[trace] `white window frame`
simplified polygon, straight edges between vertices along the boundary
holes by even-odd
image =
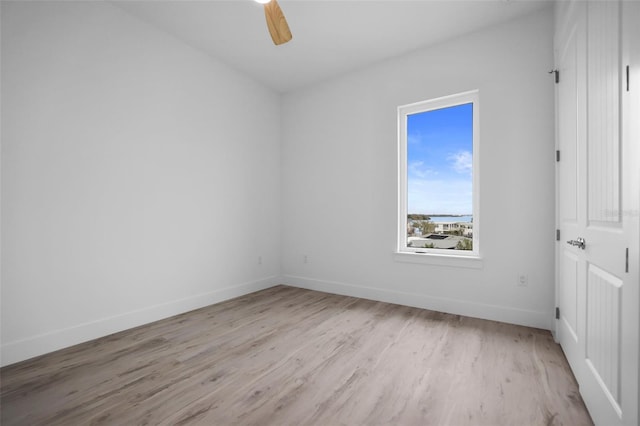
[[[479,91],[475,90],[405,105],[398,107],[398,225],[397,231],[398,239],[396,260],[423,263],[448,264],[455,266],[482,267],[481,263],[473,263],[480,260],[480,211],[479,207],[480,179],[479,133]],[[408,171],[407,156],[407,117],[410,115],[469,103],[473,104],[472,122],[473,128],[472,163],[473,243],[473,250],[452,250],[428,248],[416,248],[407,246]]]

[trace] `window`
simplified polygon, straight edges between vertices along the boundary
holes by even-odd
[[[399,142],[399,186],[398,253],[479,257],[478,150],[478,91],[473,91],[398,107]]]

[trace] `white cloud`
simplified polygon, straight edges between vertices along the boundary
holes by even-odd
[[[424,161],[416,161],[408,164],[408,170],[409,176],[414,177],[421,179],[425,178],[428,176],[434,176],[438,174],[438,172],[432,169],[424,167]]]
[[[407,141],[409,145],[416,144],[421,144],[426,141],[426,140],[428,136],[422,129],[412,129],[410,133],[407,134]]]
[[[408,184],[408,213],[419,213],[466,214],[472,213],[472,184],[470,180],[451,180],[411,179]]]
[[[407,140],[408,144],[418,144],[421,142],[421,138],[420,135],[414,134],[410,134],[407,136]]]
[[[458,173],[471,173],[472,169],[472,153],[468,151],[461,151],[448,157],[448,159],[451,163],[452,169]]]

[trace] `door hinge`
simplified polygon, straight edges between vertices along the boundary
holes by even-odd
[[[555,309],[555,317],[556,319],[560,319],[560,309],[561,308],[557,307]]]
[[[625,261],[625,272],[628,273],[629,271],[629,248],[626,248]]]
[[[559,162],[560,160],[560,150],[556,150],[556,162]]]
[[[556,241],[560,241],[560,231],[558,228],[556,231]]]
[[[626,67],[626,91],[629,92],[630,88],[630,68],[628,64]]]

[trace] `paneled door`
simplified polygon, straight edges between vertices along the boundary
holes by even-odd
[[[557,143],[559,154],[557,173],[557,219],[561,237],[557,250],[557,294],[559,310],[557,336],[580,386],[580,391],[596,425],[638,425],[638,382],[639,296],[638,249],[640,234],[638,223],[639,163],[637,132],[638,118],[633,99],[639,96],[637,87],[627,90],[627,65],[632,63],[634,47],[629,42],[638,43],[640,39],[629,37],[640,18],[637,7],[629,2],[603,1],[577,2],[560,5],[556,31],[556,63],[560,74],[557,89]]]

